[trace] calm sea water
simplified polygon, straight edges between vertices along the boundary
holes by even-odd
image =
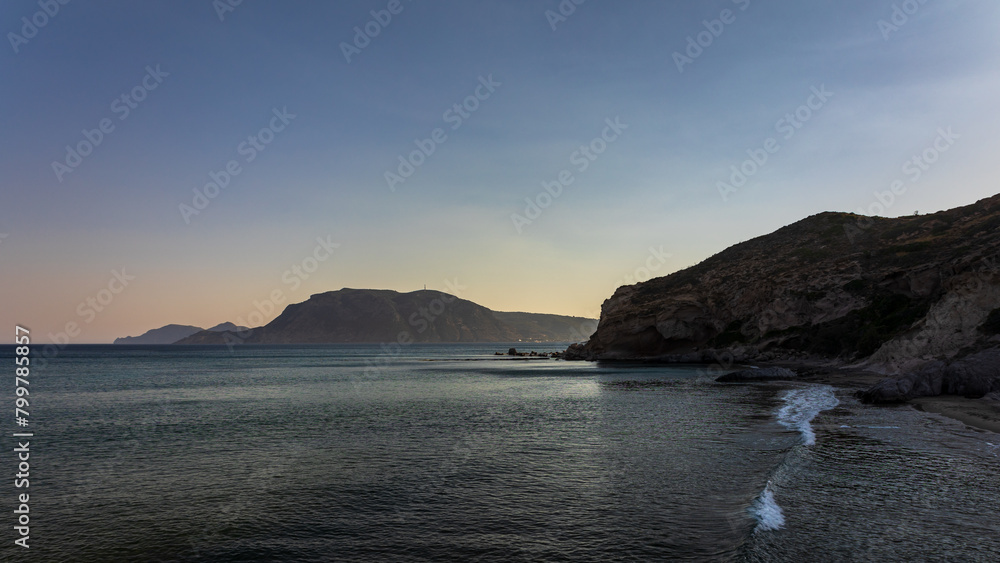
[[[6,560],[69,561],[765,561],[1000,560],[1000,437],[907,408],[874,408],[858,404],[848,392],[820,386],[786,384],[722,385],[688,367],[598,365],[547,360],[495,360],[492,353],[508,346],[411,345],[402,349],[346,346],[250,347],[232,353],[224,347],[70,347],[31,379],[31,557],[13,545],[14,487],[3,487],[9,532],[0,553]],[[12,415],[2,464],[10,477],[15,469]],[[3,361],[12,365],[13,348],[2,348]],[[2,389],[13,409],[13,384]]]

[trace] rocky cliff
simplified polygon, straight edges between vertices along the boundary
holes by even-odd
[[[571,336],[596,324],[594,319],[525,313],[498,313],[475,303],[442,292],[427,290],[404,293],[389,290],[344,289],[311,296],[307,301],[290,305],[276,318],[265,326],[246,331],[200,332],[182,340],[176,344],[274,344],[419,342],[423,343],[454,342],[569,341]]]
[[[585,345],[572,346],[566,353],[570,359],[634,359],[680,361],[712,361],[721,356],[750,362],[808,356],[855,364],[886,373],[908,373],[929,360],[953,360],[1000,343],[1000,195],[972,205],[938,213],[889,219],[842,213],[822,213],[732,247],[688,269],[642,283],[621,287],[603,304],[599,328]]]

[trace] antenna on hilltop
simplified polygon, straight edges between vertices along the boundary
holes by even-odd
[[[424,289],[426,292],[426,284],[424,284]]]

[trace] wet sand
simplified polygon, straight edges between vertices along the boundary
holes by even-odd
[[[955,396],[939,396],[935,397],[924,397],[911,400],[910,403],[920,410],[938,414],[957,420],[971,427],[1000,434],[1000,400],[988,396],[980,399],[971,399]]]

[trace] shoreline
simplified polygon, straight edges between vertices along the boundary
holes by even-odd
[[[1000,434],[1000,393],[994,393],[985,397],[976,399],[953,395],[918,397],[895,405],[906,405],[926,413],[935,414],[957,421],[976,430]],[[784,361],[748,362],[740,365],[748,367],[769,368],[767,367],[786,368],[798,373],[797,381],[829,385],[854,392],[866,390],[890,376],[866,370],[834,364],[829,361]],[[603,361],[631,363],[659,363],[672,364],[680,362],[659,362],[646,359],[640,360],[615,359]],[[601,361],[563,356],[563,361]],[[729,371],[738,371],[737,367]]]
[[[918,397],[899,404],[927,413],[940,415],[962,423],[976,430],[1000,434],[1000,398],[995,393],[982,398],[976,399],[953,395],[945,395]],[[779,363],[760,364],[769,366],[789,368],[800,374],[800,380],[809,382],[826,384],[836,387],[855,391],[865,389],[886,378],[885,375],[854,368],[843,368],[834,366],[799,363]]]
[[[980,399],[971,399],[958,396],[942,395],[933,397],[922,397],[910,400],[908,404],[923,412],[938,414],[958,421],[977,430],[1000,434],[1000,400],[993,399],[988,396]]]

